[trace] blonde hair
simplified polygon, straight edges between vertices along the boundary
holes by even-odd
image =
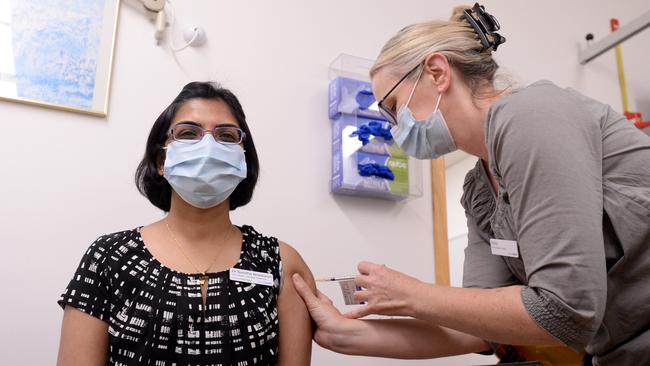
[[[491,54],[491,48],[485,49],[471,25],[466,21],[463,15],[464,10],[472,8],[468,6],[458,6],[454,10],[449,21],[429,21],[413,24],[402,29],[385,44],[370,72],[370,76],[374,77],[380,70],[384,69],[396,75],[403,75],[424,61],[427,56],[434,52],[438,52],[444,55],[452,67],[456,69],[465,83],[471,91],[473,96],[480,94],[485,86],[493,87],[498,66]]]

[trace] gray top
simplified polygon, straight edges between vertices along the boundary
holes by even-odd
[[[498,195],[493,192],[481,160],[467,175],[461,201],[467,214],[469,239],[465,252],[464,287],[492,288],[518,284],[524,285],[521,296],[528,313],[541,327],[573,349],[584,349],[595,356],[594,365],[650,365],[650,138],[608,106],[569,89],[562,89],[547,81],[540,81],[501,97],[490,108],[486,123],[486,139],[489,155],[488,167],[500,185]],[[517,240],[519,258],[491,255],[490,238]]]

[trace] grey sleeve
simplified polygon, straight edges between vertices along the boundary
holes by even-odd
[[[491,254],[489,243],[484,233],[480,231],[475,220],[470,214],[466,212],[468,231],[468,244],[465,250],[465,257],[463,271],[463,288],[496,288],[508,286],[516,284],[517,280],[511,272],[502,258]],[[500,345],[489,340],[485,340],[489,345],[492,350],[479,353],[486,355],[493,354]]]
[[[492,109],[488,141],[494,168],[508,195],[514,219],[520,254],[525,267],[528,284],[522,291],[522,301],[529,314],[538,324],[552,335],[574,349],[583,349],[599,328],[605,311],[607,293],[605,260],[602,225],[603,216],[602,171],[602,139],[598,120],[584,110],[576,100],[563,94],[562,89],[556,88],[549,93],[537,91],[523,98],[519,97]]]
[[[508,286],[517,283],[516,279],[512,274],[502,258],[491,254],[489,243],[482,232],[478,228],[474,218],[470,215],[466,213],[468,229],[468,244],[465,250],[465,255],[463,271],[463,287],[468,288],[495,288]]]

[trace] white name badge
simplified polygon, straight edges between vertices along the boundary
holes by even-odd
[[[517,241],[496,239],[490,239],[491,254],[495,255],[504,256],[517,258],[519,256],[517,244]]]
[[[268,273],[240,269],[234,268],[229,269],[229,279],[232,281],[251,283],[260,285],[269,286],[273,286],[273,275]]]

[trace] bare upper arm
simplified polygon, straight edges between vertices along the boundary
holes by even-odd
[[[300,274],[315,293],[315,283],[310,270],[298,252],[286,243],[280,242],[280,254],[283,265],[283,283],[278,302],[278,307],[280,326],[280,340],[278,365],[309,365],[311,360],[311,350],[313,330],[311,318],[303,301],[296,291],[291,280],[291,276],[296,273]]]
[[[300,274],[311,287],[315,290],[315,284],[313,276],[309,268],[300,255],[291,245],[281,241],[279,242],[280,250],[280,255],[282,260],[283,270],[283,276],[284,282],[283,286],[291,282],[291,276],[296,273]]]
[[[85,366],[106,365],[108,356],[108,324],[101,320],[85,313],[71,306],[65,306],[61,332],[60,346],[57,363],[58,366],[74,366],[81,365]]]

